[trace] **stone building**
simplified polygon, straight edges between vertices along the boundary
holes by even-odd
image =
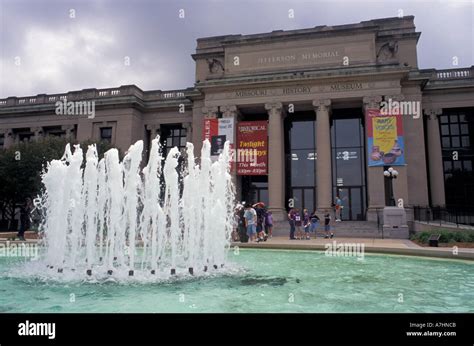
[[[0,100],[0,147],[7,147],[13,143],[45,136],[65,136],[73,141],[108,140],[123,151],[132,143],[142,138],[147,145],[159,133],[165,147],[184,146],[186,141],[194,142],[197,157],[202,145],[204,119],[229,118],[235,122],[263,120],[268,122],[268,174],[248,176],[234,174],[239,199],[265,201],[277,219],[284,219],[290,198],[301,208],[329,210],[337,194],[343,199],[343,220],[376,220],[378,210],[384,207],[389,199],[387,183],[383,173],[390,164],[374,166],[369,165],[368,130],[365,114],[368,109],[380,109],[382,102],[403,102],[420,108],[418,113],[402,114],[404,164],[396,167],[399,173],[393,189],[397,201],[402,200],[410,221],[413,217],[413,206],[474,205],[474,179],[472,173],[474,146],[474,67],[439,70],[418,68],[417,45],[421,33],[416,31],[413,15],[401,18],[374,19],[360,23],[249,35],[229,35],[197,39],[196,53],[192,55],[196,65],[195,86],[186,89],[167,91],[156,90],[144,91],[134,85],[105,89],[87,89],[52,95],[43,94],[26,97],[11,97]],[[56,115],[56,101],[95,101],[95,117],[84,115]]]

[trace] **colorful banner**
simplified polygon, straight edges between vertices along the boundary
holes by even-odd
[[[211,158],[213,161],[217,159],[224,149],[224,145],[226,141],[229,141],[231,150],[235,149],[234,148],[234,117],[225,117],[227,118],[211,119],[204,119],[203,135],[203,139],[209,139],[211,146]]]
[[[268,175],[268,134],[267,130],[268,126],[268,121],[248,121],[246,122],[239,122],[237,125],[237,151],[235,155],[235,158],[237,166],[237,175]]]
[[[366,121],[368,141],[368,166],[398,166],[405,165],[403,128],[402,123],[402,118],[400,114],[381,114],[378,109],[370,109],[366,111]]]

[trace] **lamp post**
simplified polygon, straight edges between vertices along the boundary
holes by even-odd
[[[393,189],[393,179],[396,179],[398,175],[398,171],[397,171],[391,167],[388,168],[388,169],[384,171],[384,175],[388,180],[389,178],[389,206],[396,206]]]

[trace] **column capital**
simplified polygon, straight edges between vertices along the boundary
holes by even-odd
[[[276,102],[272,103],[267,103],[265,104],[265,108],[268,112],[269,113],[273,112],[277,112],[281,113],[283,109],[283,104],[280,102]]]
[[[187,142],[192,142],[192,134],[193,130],[192,126],[192,122],[183,122],[182,125],[183,128],[186,129],[186,138]]]
[[[34,133],[36,134],[34,135],[37,135],[43,133],[43,128],[41,127],[30,127],[30,131]]]
[[[75,126],[73,125],[62,125],[61,128],[61,130],[65,131],[65,134],[66,138],[70,138],[74,135],[72,135],[75,129]]]
[[[214,118],[217,118],[218,108],[217,106],[208,107],[204,106],[206,107],[202,107],[202,112],[204,116],[204,118],[210,119]]]
[[[147,124],[146,127],[147,130],[155,130],[160,128],[160,124]]]
[[[331,99],[316,99],[312,101],[312,104],[314,108],[317,108],[317,110],[321,110],[323,106],[324,107],[329,107],[331,104]]]
[[[2,128],[4,129],[0,129],[0,134],[2,134],[6,136],[12,136],[13,132],[11,128]]]
[[[220,110],[224,118],[230,117],[237,116],[239,113],[238,109],[236,105],[223,105],[225,106],[220,106]]]
[[[363,100],[364,106],[366,109],[373,108],[380,108],[380,104],[382,101],[382,96],[378,95],[374,95],[376,96],[367,96],[363,97]]]
[[[424,108],[423,111],[426,116],[428,120],[437,120],[438,118],[437,116],[442,114],[442,108]]]
[[[74,125],[62,125],[61,128],[61,130],[68,131],[74,130]]]

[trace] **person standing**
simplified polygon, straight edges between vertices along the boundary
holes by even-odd
[[[330,231],[330,225],[331,217],[329,213],[326,213],[325,216],[325,230],[326,234],[325,237],[326,239],[331,238],[333,238],[334,234],[331,232]]]
[[[295,222],[294,217],[295,209],[293,208],[291,208],[288,214],[288,219],[290,227],[290,234],[289,239],[291,240],[295,240]]]
[[[21,240],[25,240],[24,235],[26,231],[30,229],[31,225],[31,222],[30,215],[33,208],[31,198],[27,197],[25,200],[25,205],[21,208],[20,215],[20,223],[21,223],[19,231],[17,237]]]
[[[296,233],[296,238],[297,240],[301,240],[303,239],[302,224],[302,216],[299,211],[299,209],[295,209],[295,211],[293,215],[295,223]]]
[[[263,203],[259,202],[253,206],[255,209],[257,216],[257,223],[256,227],[257,235],[257,242],[262,241],[266,241],[266,235],[264,231],[264,223],[266,214],[266,210]]]
[[[249,238],[250,241],[254,241],[256,237],[256,230],[257,214],[255,210],[252,206],[251,204],[247,204],[246,210],[244,216],[246,222],[247,234]]]
[[[305,208],[303,211],[303,222],[304,232],[306,240],[310,240],[310,226],[311,228],[310,216],[308,210]]]
[[[342,201],[338,195],[336,196],[335,209],[335,220],[336,222],[340,222],[341,220],[341,212],[343,207],[342,205]]]
[[[239,236],[240,242],[244,243],[248,242],[248,236],[246,230],[246,223],[244,215],[245,215],[246,210],[243,205],[242,206],[239,210]],[[245,205],[245,202],[242,203]]]
[[[311,222],[310,231],[312,233],[314,233],[314,237],[317,238],[317,230],[320,220],[320,219],[317,214],[317,210],[316,209],[312,215],[311,214],[310,221]]]
[[[265,230],[267,234],[270,239],[272,238],[273,220],[272,212],[271,211],[267,211],[265,221]]]

